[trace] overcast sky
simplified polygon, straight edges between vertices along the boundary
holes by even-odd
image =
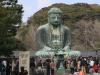
[[[26,22],[29,16],[30,17],[31,16],[40,9],[44,7],[45,7],[49,6],[55,3],[63,3],[70,4],[79,3],[83,3],[96,4],[100,4],[100,0],[18,0],[18,3],[23,5],[24,10],[23,8],[24,11],[23,16],[23,22]]]

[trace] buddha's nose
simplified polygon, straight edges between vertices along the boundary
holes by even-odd
[[[56,16],[55,21],[56,22],[58,22],[58,18]]]

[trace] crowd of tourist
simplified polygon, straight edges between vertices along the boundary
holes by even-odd
[[[51,58],[43,58],[41,57],[31,58],[30,63],[30,70],[29,74],[30,73],[29,75],[60,75],[59,71],[64,71],[61,73],[64,73],[66,75],[82,75],[91,74],[89,75],[96,74],[100,74],[100,62],[98,58],[90,56],[91,57],[70,57],[64,58],[63,62],[62,60],[58,60],[56,56],[56,59],[55,57]],[[25,70],[24,69],[23,65],[21,68],[20,66],[21,72],[19,72],[19,62],[17,58],[16,61],[14,65],[13,65],[11,60],[4,59],[0,59],[0,75],[28,75],[28,72]]]
[[[63,62],[62,60],[62,62],[57,60],[58,59],[53,58],[49,59],[51,58],[40,58],[38,61],[34,59],[33,63],[31,63],[31,67],[30,65],[31,69],[31,75],[56,75],[58,70],[60,69],[61,63],[63,65],[64,69],[64,73],[67,74],[68,73],[72,75],[82,75],[100,73],[100,66],[99,59],[98,59],[95,57],[89,56],[91,57],[80,57],[76,58],[74,57],[70,58],[72,57],[68,58],[65,58]]]

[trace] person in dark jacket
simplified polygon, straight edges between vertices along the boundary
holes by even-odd
[[[28,73],[25,69],[24,71],[24,67],[21,67],[21,73],[20,71],[19,75],[28,75]]]

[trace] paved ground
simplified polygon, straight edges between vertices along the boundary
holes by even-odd
[[[61,74],[55,74],[58,75],[71,75],[73,74],[63,73]],[[100,73],[96,73],[94,74],[85,74],[88,75],[100,75]]]
[[[68,70],[66,70],[66,73],[64,68],[60,68],[62,69],[57,69],[59,70],[55,71],[55,75],[73,75],[69,73],[71,72]],[[100,73],[95,74],[97,73],[93,74],[85,74],[88,75],[100,75]],[[46,69],[44,69],[44,75],[46,75]]]
[[[62,68],[63,69],[60,69],[56,71],[56,75],[71,75],[73,74],[70,74],[70,70],[68,70],[65,72],[66,71]],[[93,74],[85,74],[88,75],[100,75],[100,73],[95,73]]]

